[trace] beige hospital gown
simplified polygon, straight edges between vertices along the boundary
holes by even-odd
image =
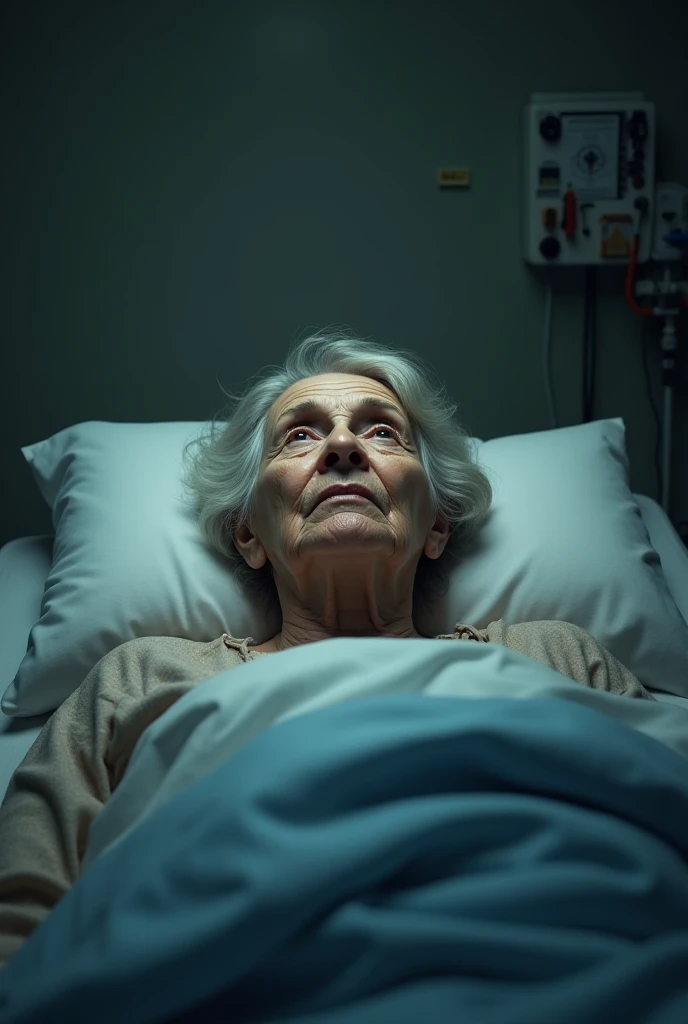
[[[207,644],[174,637],[146,637],[124,643],[101,659],[82,684],[50,718],[12,778],[0,810],[0,968],[4,965],[79,878],[81,861],[86,848],[90,825],[122,778],[134,748],[143,731],[181,697],[204,680],[268,653],[250,650],[250,638],[238,639],[226,634]],[[460,623],[453,634],[436,637],[443,639],[498,643],[553,668],[581,685],[632,698],[654,699],[625,667],[581,628],[561,621],[540,621],[507,625],[499,619],[482,631]]]

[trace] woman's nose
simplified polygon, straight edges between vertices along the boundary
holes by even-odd
[[[365,449],[354,433],[348,430],[337,429],[332,431],[325,444],[324,455],[326,465],[330,466],[336,464],[340,459],[350,461],[354,464],[359,465],[366,459]]]

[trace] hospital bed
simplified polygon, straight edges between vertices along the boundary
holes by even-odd
[[[628,731],[590,710],[606,696],[555,679],[550,671],[493,645],[439,644],[431,648],[438,679],[443,658],[459,659],[476,678],[452,723],[459,701],[413,697],[410,692],[323,705],[256,734],[237,754],[189,774],[183,755],[163,771],[159,757],[172,735],[206,722],[213,741],[221,748],[221,694],[228,692],[222,675],[198,688],[153,725],[129,791],[124,783],[111,799],[114,818],[139,797],[138,786],[158,773],[170,790],[158,809],[151,789],[149,809],[129,835],[104,851],[48,919],[8,974],[11,1007],[40,1001],[43,1021],[89,1020],[142,1022],[243,1019],[241,1008],[268,999],[273,1009],[259,1018],[267,1024],[288,1019],[295,1024],[452,1019],[457,997],[473,1008],[472,1021],[608,1021],[681,1023],[688,1009],[685,981],[688,839],[681,859],[683,760],[654,740],[632,746],[626,777],[615,776],[627,752]],[[0,550],[0,669],[6,686],[22,661],[52,561],[52,536],[15,539]],[[636,493],[635,499],[677,609],[688,624],[688,551],[657,502]],[[50,715],[0,720],[0,786],[1,792]],[[334,640],[340,660],[329,661],[325,643],[282,655],[285,687],[301,684],[301,663],[319,680],[329,665],[346,663],[346,640]],[[426,667],[414,641],[387,641],[390,654],[379,674],[420,676]],[[458,783],[456,818],[432,824],[450,797],[441,787],[449,743],[471,792]],[[519,833],[531,800],[545,817],[532,856],[541,863],[518,885],[519,871],[531,871],[525,836],[509,834],[511,816]],[[548,700],[511,701],[470,700],[495,683],[494,697],[508,695],[510,678],[526,688],[532,678]],[[246,687],[229,719],[270,679],[260,660],[243,669]],[[640,907],[637,935],[624,934],[623,886]],[[337,840],[337,828],[348,838],[371,809],[380,823],[357,842]],[[594,853],[596,822],[610,830],[611,862]],[[644,700],[615,704],[617,718],[639,718],[651,709]],[[513,1008],[513,1016],[480,1016],[493,996]],[[554,932],[557,905],[571,919],[584,915],[579,926]],[[687,728],[681,720],[666,723],[685,756]],[[291,1014],[290,999],[317,1010],[319,998],[332,1012]],[[570,993],[547,984],[565,962]],[[566,846],[570,815],[580,814],[584,830]],[[655,691],[660,702],[688,709],[688,698]],[[434,784],[421,803],[409,792],[434,774]],[[451,835],[459,846],[443,870],[439,862]],[[396,817],[396,828],[415,828],[407,839],[384,836]],[[194,1006],[181,1010],[189,977],[194,979]],[[244,955],[259,965],[233,983]],[[352,683],[370,663],[352,654]],[[216,931],[218,893],[223,902],[225,936]],[[169,973],[181,944],[186,972]],[[250,918],[241,919],[241,894],[251,894]],[[576,894],[599,890],[594,909]],[[448,905],[455,910],[451,937],[444,926]],[[4,1012],[0,973],[0,1024],[16,1020]],[[226,831],[235,807],[240,831]],[[380,757],[391,770],[369,773]],[[157,845],[162,852],[146,867],[147,854]],[[183,845],[198,825],[208,832]],[[387,985],[375,971],[395,970]],[[491,821],[489,805],[506,797]],[[183,922],[194,916],[194,942]],[[602,920],[598,951],[594,915]],[[58,964],[65,947],[69,971]],[[537,757],[546,758],[540,782]],[[264,892],[273,906],[261,910]],[[145,937],[152,922],[156,939]]]

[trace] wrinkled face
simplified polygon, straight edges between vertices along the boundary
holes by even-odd
[[[427,477],[413,442],[410,424],[397,396],[386,386],[365,376],[334,373],[305,378],[288,388],[272,405],[268,418],[265,450],[258,482],[251,529],[275,570],[280,565],[293,571],[294,560],[317,552],[319,557],[364,555],[376,552],[416,564],[423,550],[430,558],[438,557],[447,540],[438,539]],[[316,502],[324,488],[343,483],[360,484],[370,491],[374,500]],[[298,408],[308,401],[309,408]]]

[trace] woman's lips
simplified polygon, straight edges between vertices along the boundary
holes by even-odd
[[[339,502],[371,503],[369,499],[362,495],[358,494],[343,494],[332,495],[320,502],[320,504],[323,504]]]

